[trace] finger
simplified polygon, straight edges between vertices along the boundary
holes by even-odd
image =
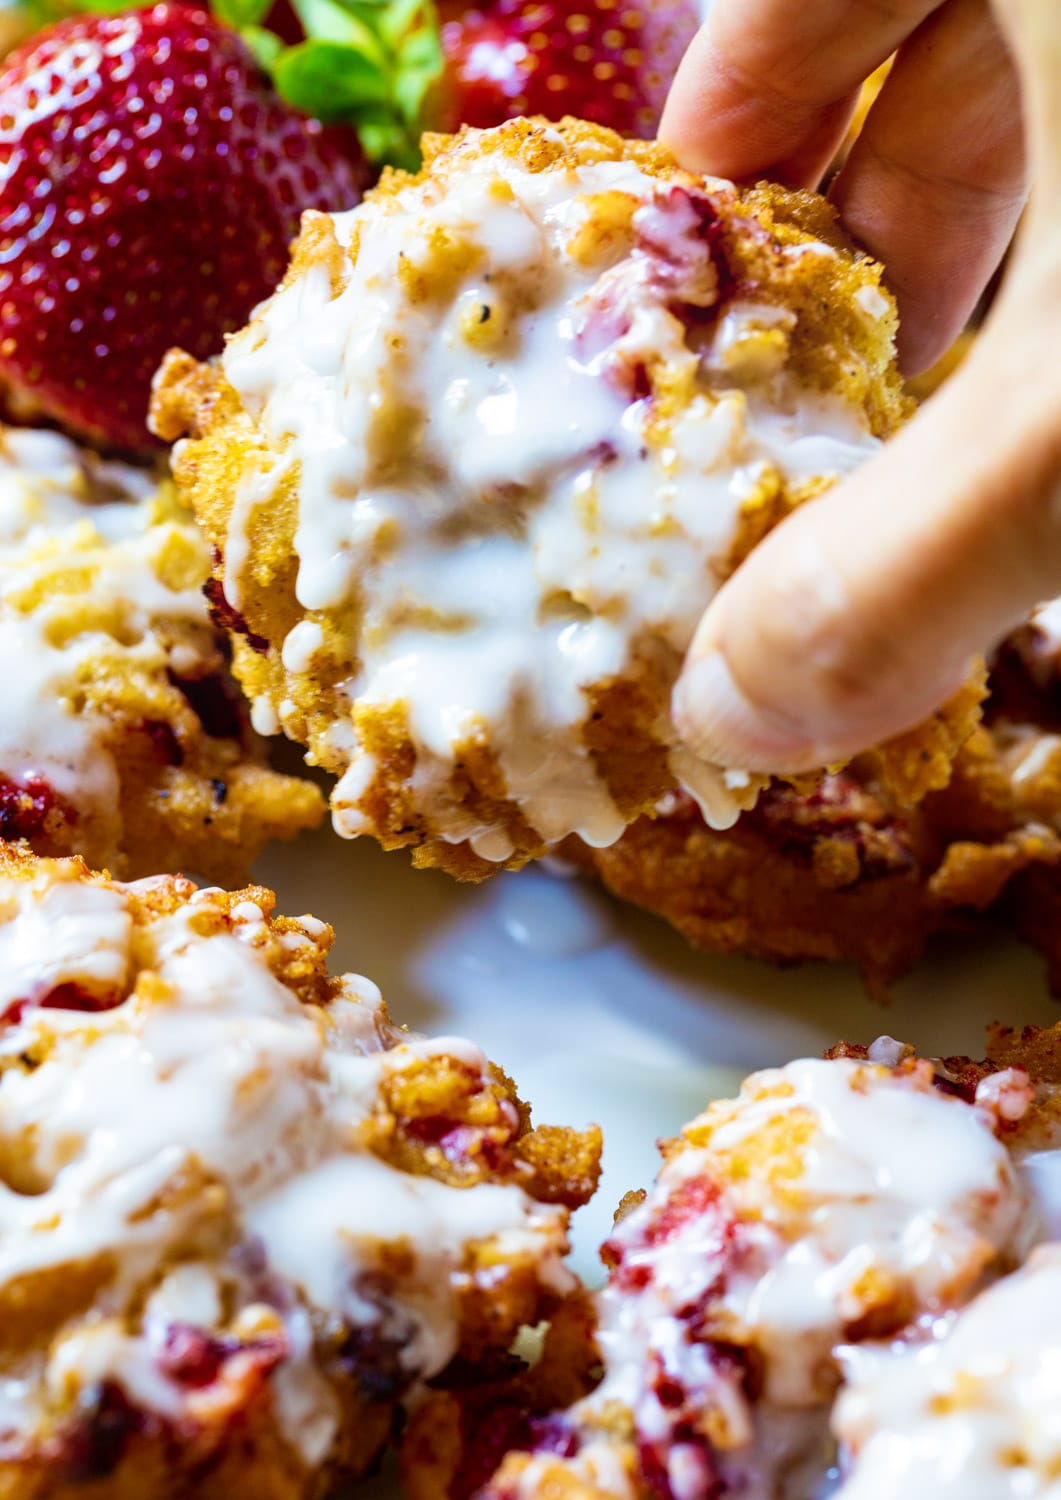
[[[764,176],[795,185],[816,185],[843,136],[861,84],[939,4],[941,0],[791,0],[718,0],[680,65],[660,126],[660,136],[687,169],[739,179]]]
[[[996,19],[1018,61],[1025,111],[1028,147],[1036,193],[1041,205],[1045,204],[1054,228],[1058,228],[1057,203],[1061,195],[1061,87],[1061,9],[1056,0],[993,0]]]
[[[789,518],[757,548],[720,593],[702,620],[675,693],[674,716],[681,736],[701,757],[720,764],[758,771],[798,771],[833,763],[905,730],[938,708],[964,678],[971,658],[1000,638],[1039,600],[1061,591],[1061,379],[1054,373],[1029,391],[1028,369],[1047,368],[1051,343],[1047,326],[1026,338],[984,336],[967,365],[896,439],[854,476]]]
[[[900,361],[911,375],[931,364],[960,332],[1012,237],[1026,194],[1020,90],[1015,64],[985,0],[947,0],[905,44],[830,194],[852,235],[884,264],[887,280],[900,305]]]

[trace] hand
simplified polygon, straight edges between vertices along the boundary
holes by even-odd
[[[843,139],[865,78],[899,48],[895,64],[830,194],[852,236],[883,263],[901,311],[900,357],[911,375],[932,363],[961,330],[1008,245],[1025,199],[1025,172],[1019,87],[1014,62],[986,0],[717,0],[679,69],[659,132],[688,169],[739,179],[766,177],[795,186],[816,187]]]
[[[696,98],[712,111],[713,126],[696,131],[713,169],[747,176],[763,169],[812,178],[843,129],[852,74],[825,71],[855,46],[831,34],[853,28],[852,12],[931,14],[910,37],[872,117],[837,186],[839,199],[896,244],[908,326],[929,293],[916,290],[924,263],[952,311],[932,326],[954,326],[956,282],[977,284],[1001,242],[984,258],[975,241],[1003,224],[1019,202],[1019,174],[999,164],[1013,156],[1005,116],[1008,68],[996,49],[1003,34],[1019,71],[1033,194],[1013,264],[987,324],[966,364],[895,440],[853,476],[790,517],[765,540],[720,592],[701,622],[675,693],[675,721],[692,749],[718,763],[760,771],[797,771],[835,762],[917,723],[958,687],[973,657],[1002,638],[1038,600],[1061,592],[1061,3],[1057,0],[995,0],[996,37],[985,6],[972,0],[854,5],[849,0],[719,0],[677,83],[664,125],[688,163],[708,163],[690,150]],[[747,92],[772,51],[791,62],[761,106]],[[938,136],[904,117],[911,99],[926,103]],[[932,227],[918,249],[901,216]],[[907,349],[933,350],[936,339],[908,331]],[[971,70],[963,83],[948,78],[953,55]],[[750,40],[740,41],[739,17],[755,20]],[[693,78],[698,56],[711,75],[701,87]],[[876,59],[872,49],[859,54],[862,72]],[[935,79],[927,91],[915,64]],[[964,132],[973,167],[961,156]],[[783,47],[794,29],[799,44]]]

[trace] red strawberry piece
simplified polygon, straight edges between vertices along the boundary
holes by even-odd
[[[40,776],[30,773],[18,783],[0,773],[0,840],[15,840],[39,837],[45,833],[51,820],[72,821],[72,810],[63,806],[51,785]]]
[[[145,425],[151,378],[167,349],[177,344],[204,359],[281,279],[302,208],[345,208],[357,203],[367,175],[353,135],[326,131],[279,100],[238,36],[196,5],[163,3],[127,14],[74,16],[47,30],[8,58],[0,78],[0,381],[14,403],[105,446],[137,451],[153,443]]]
[[[443,124],[450,129],[463,122],[487,128],[519,114],[539,114],[554,119],[571,113],[631,136],[654,136],[674,72],[699,23],[696,0],[497,0],[462,12],[449,7],[441,34],[447,69]]]

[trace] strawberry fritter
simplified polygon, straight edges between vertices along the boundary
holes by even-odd
[[[611,847],[599,851],[570,839],[562,851],[579,867],[598,876],[613,893],[661,915],[697,947],[716,952],[747,954],[780,963],[842,959],[857,964],[871,993],[880,995],[917,961],[930,935],[940,929],[966,931],[985,920],[1007,922],[1045,954],[1051,987],[1061,994],[1061,600],[1042,604],[997,652],[991,664],[985,726],[977,728],[959,748],[947,786],[915,804],[873,756],[864,755],[810,787],[774,781],[730,830],[712,830],[689,797],[670,794]],[[939,364],[916,383],[918,399],[925,399],[961,363],[975,335],[964,334]]]
[[[0,851],[0,1494],[7,1500],[227,1499],[234,1492],[285,1500],[323,1496],[369,1467],[424,1382],[458,1371],[482,1380],[511,1369],[510,1347],[521,1327],[558,1313],[577,1286],[564,1265],[568,1211],[592,1193],[599,1168],[599,1133],[534,1129],[510,1082],[467,1041],[422,1039],[394,1027],[373,984],[354,975],[328,976],[329,928],[312,918],[272,917],[272,893],[255,887],[229,894],[164,875],[128,885],[89,872],[80,860],[45,861],[12,846]]]
[[[222,879],[240,877],[269,838],[293,836],[323,817],[323,800],[314,785],[270,770],[229,671],[223,641],[211,623],[202,590],[209,577],[209,549],[169,483],[125,466],[101,463],[51,432],[0,431],[0,648],[4,661],[4,709],[0,717],[0,837],[27,838],[41,854],[78,853],[121,874],[140,874],[164,862]]]
[[[851,249],[822,199],[765,186],[746,191],[683,174],[662,150],[570,119],[558,127],[525,120],[426,142],[427,165],[416,179],[394,172],[351,215],[307,215],[286,282],[213,368],[172,353],[157,381],[153,421],[163,437],[180,438],[174,469],[215,547],[217,596],[235,633],[235,664],[262,729],[282,729],[341,779],[331,800],[337,830],[415,849],[415,859],[473,879],[527,861],[572,832],[601,847],[679,784],[723,827],[756,798],[758,779],[701,763],[676,743],[669,692],[701,611],[721,582],[774,523],[874,452],[907,413],[893,357],[894,304],[880,285],[880,266]],[[908,798],[945,782],[953,754],[976,720],[976,685],[934,721],[881,752],[886,777]]]
[[[821,960],[848,960],[858,965],[868,989],[879,995],[915,962],[940,918],[928,892],[927,875],[937,855],[937,844],[920,807],[900,809],[884,788],[854,768],[827,775],[809,794],[774,781],[731,830],[719,831],[708,827],[690,797],[671,793],[659,803],[655,816],[640,818],[613,847],[598,851],[571,839],[561,851],[584,871],[596,875],[613,894],[661,915],[696,947],[712,952],[744,954],[780,964]]]
[[[610,848],[597,851],[571,839],[563,851],[581,868],[597,875],[612,892],[662,915],[694,945],[713,952],[744,953],[782,963],[821,959],[854,961],[872,993],[881,994],[917,961],[931,933],[966,928],[985,917],[1010,924],[1046,956],[1051,985],[1061,990],[1061,734],[1051,683],[1058,651],[1027,626],[1013,638],[994,665],[986,719],[957,752],[949,784],[910,807],[885,783],[873,759],[862,757],[809,790],[774,781],[732,829],[709,829],[690,798],[672,795],[661,802],[654,817],[640,819]]]
[[[1061,1433],[1057,1420],[1058,1386],[1057,1363],[1061,1339],[1061,1245],[1038,1248],[1024,1268],[984,1293],[957,1317],[947,1338],[902,1359],[856,1370],[836,1409],[835,1428],[849,1458],[849,1472],[836,1500],[1019,1500],[1056,1500],[1061,1466]]]
[[[878,1459],[884,1444],[867,1441],[876,1421],[886,1428],[889,1410],[866,1412],[878,1378],[885,1393],[911,1383],[909,1405],[934,1410],[919,1370],[938,1357],[945,1370],[972,1357],[981,1381],[954,1403],[1001,1416],[980,1452],[986,1468],[1050,1471],[1048,1461],[1020,1460],[1019,1419],[997,1351],[1028,1344],[1029,1325],[985,1339],[988,1307],[1024,1298],[1022,1261],[1056,1221],[1061,1141],[1056,1035],[993,1038],[1006,1059],[926,1061],[889,1039],[751,1076],[736,1100],[715,1103],[663,1148],[664,1164],[650,1192],[630,1195],[602,1252],[610,1276],[584,1340],[600,1352],[604,1372],[597,1387],[563,1410],[545,1410],[532,1391],[518,1422],[502,1398],[494,1414],[478,1395],[463,1404],[465,1445],[492,1444],[497,1429],[509,1437],[509,1451],[486,1480],[468,1454],[444,1440],[441,1423],[453,1430],[452,1396],[427,1405],[414,1421],[405,1452],[413,1500],[695,1500],[798,1500],[827,1491],[838,1467],[844,1500],[937,1491],[891,1484],[858,1449]],[[961,1421],[941,1430],[940,1476],[967,1458]],[[1004,1489],[999,1485],[975,1493],[1047,1496],[1047,1488]],[[1024,1065],[1049,1061],[1035,1084]],[[1036,1398],[1036,1413],[1047,1411],[1048,1386]],[[992,1400],[998,1378],[1006,1401]]]

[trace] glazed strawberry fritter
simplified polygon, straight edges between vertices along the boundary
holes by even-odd
[[[873,452],[907,412],[893,356],[894,304],[880,285],[880,267],[848,245],[822,199],[763,186],[749,191],[683,174],[661,149],[570,120],[557,127],[529,120],[426,142],[427,165],[416,179],[394,172],[350,215],[308,215],[285,283],[212,368],[173,353],[158,378],[153,422],[177,446],[174,469],[215,547],[218,599],[235,636],[235,665],[261,729],[282,729],[340,779],[331,802],[337,830],[415,849],[415,859],[473,878],[525,862],[572,832],[601,847],[678,785],[723,827],[755,799],[757,779],[703,765],[676,744],[668,694],[700,613],[721,581],[775,522]],[[945,781],[954,752],[974,723],[980,688],[974,684],[944,714],[885,749],[881,773],[905,800]]]
[[[270,892],[203,890],[176,876],[123,885],[90,873],[79,860],[46,861],[9,846],[0,850],[0,1495],[6,1500],[226,1499],[233,1493],[288,1500],[322,1496],[365,1470],[390,1437],[402,1403],[452,1368],[481,1379],[510,1370],[509,1349],[520,1327],[558,1312],[577,1287],[563,1263],[568,1212],[592,1193],[599,1169],[600,1133],[532,1127],[511,1083],[469,1042],[421,1039],[394,1026],[370,981],[326,972],[331,930],[312,918],[272,917]]]
[[[901,1496],[1048,1496],[1058,1456],[1052,1315],[1037,1316],[1036,1302],[1057,1287],[1057,1251],[1028,1252],[1057,1225],[1061,1034],[994,1035],[994,1061],[923,1061],[890,1039],[753,1075],[735,1099],[714,1104],[663,1149],[663,1168],[648,1195],[631,1194],[602,1253],[610,1274],[582,1340],[598,1348],[604,1371],[597,1386],[565,1409],[548,1409],[554,1366],[546,1359],[538,1389],[525,1390],[522,1412],[506,1400],[439,1396],[417,1415],[406,1446],[406,1478],[417,1500],[725,1500],[798,1500],[828,1491],[848,1500],[897,1500]],[[476,1460],[489,1453],[492,1478]]]
[[[838,1436],[852,1455],[851,1473],[838,1495],[844,1500],[969,1500],[973,1497],[1027,1496],[1031,1500],[1054,1500],[1061,1455],[1057,1424],[1057,1350],[1061,1342],[1061,1247],[1051,1245],[1038,1248],[1025,1267],[978,1297],[957,1320],[948,1338],[916,1362],[909,1359],[859,1373],[838,1403],[835,1421]],[[985,1363],[994,1367],[985,1379]]]
[[[270,771],[228,667],[224,644],[211,624],[202,589],[209,576],[209,550],[169,483],[123,465],[102,463],[52,432],[0,430],[0,645],[4,666],[4,709],[0,719],[0,836],[29,839],[41,854],[79,853],[122,874],[143,873],[159,866],[197,870],[219,880],[242,875],[268,838],[293,836],[323,817],[323,798],[311,784]]]
[[[985,724],[972,733],[955,756],[950,782],[915,804],[869,755],[807,787],[774,780],[730,830],[711,830],[689,797],[669,794],[614,845],[600,851],[570,839],[562,851],[580,868],[599,877],[612,892],[663,916],[695,946],[714,952],[745,954],[780,963],[842,959],[857,964],[870,991],[880,995],[919,959],[929,937],[939,930],[967,932],[987,922],[1010,924],[1046,957],[1051,987],[1061,994],[1061,601],[1042,604],[996,653],[990,668]],[[926,400],[963,360],[975,335],[963,335],[938,365],[909,388]]]

